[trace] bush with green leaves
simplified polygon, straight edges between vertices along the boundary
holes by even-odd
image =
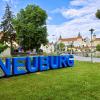
[[[4,51],[8,46],[1,43],[0,44],[0,53]]]
[[[57,50],[61,51],[65,51],[65,44],[63,43],[59,43],[57,46]]]
[[[99,51],[100,51],[100,45],[99,43],[96,47],[96,50]]]

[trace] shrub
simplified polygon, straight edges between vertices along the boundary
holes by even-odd
[[[0,53],[4,51],[8,46],[0,43]]]
[[[96,47],[96,50],[99,51],[100,51],[100,45],[99,43]]]

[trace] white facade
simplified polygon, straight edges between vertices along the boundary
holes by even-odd
[[[44,46],[43,43],[40,48],[41,49],[43,50],[43,52],[48,53],[53,53],[54,51],[54,44],[52,43],[48,43],[48,44]]]

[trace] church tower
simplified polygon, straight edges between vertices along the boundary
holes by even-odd
[[[80,31],[78,34],[78,37],[82,38],[80,37],[82,37]]]
[[[62,37],[60,34],[59,40],[63,38]]]
[[[96,35],[94,33],[93,38],[94,41],[96,39]]]

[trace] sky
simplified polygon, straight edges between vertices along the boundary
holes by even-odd
[[[97,9],[100,9],[100,0],[0,0],[0,22],[2,19],[2,17],[4,13],[6,4],[7,2],[11,7],[11,9],[15,15],[19,12],[21,8],[25,8],[28,4],[34,4],[39,5],[42,9],[46,10],[46,11],[48,15],[47,24],[48,34],[48,38],[50,41],[54,41],[58,39],[61,34],[62,38],[66,38],[73,37],[77,36],[79,32],[80,32],[83,37],[90,37],[90,33],[89,29],[93,28],[94,29],[95,29],[94,33],[95,33],[97,37],[100,37],[100,20],[95,17],[95,12],[96,14]]]

